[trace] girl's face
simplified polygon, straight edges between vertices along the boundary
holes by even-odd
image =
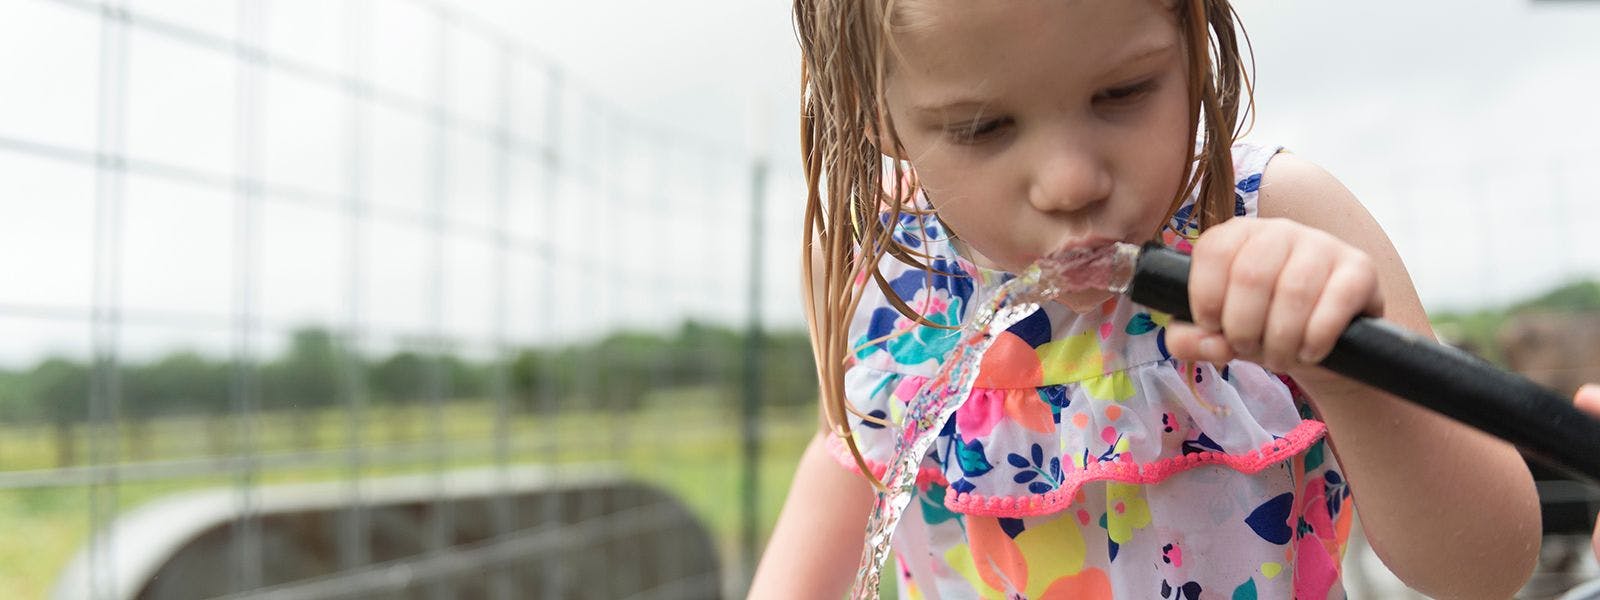
[[[980,265],[1014,272],[1064,245],[1112,241],[1143,242],[1157,232],[1182,182],[1194,144],[1188,127],[1189,94],[1183,43],[1169,2],[1160,0],[903,0],[897,7],[894,54],[885,99],[909,161],[939,215]],[[1109,295],[1094,292],[1057,299],[1078,311],[1093,307]]]

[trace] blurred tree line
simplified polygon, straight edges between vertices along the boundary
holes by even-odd
[[[504,364],[466,359],[451,353],[404,349],[380,358],[351,355],[334,332],[316,326],[294,330],[285,351],[246,370],[226,358],[180,350],[145,363],[120,365],[117,375],[122,397],[117,412],[137,450],[143,430],[153,418],[196,415],[208,421],[205,434],[219,452],[229,436],[228,415],[242,411],[234,386],[253,380],[258,410],[293,415],[298,446],[316,447],[314,418],[325,409],[337,407],[360,389],[371,404],[404,406],[425,403],[432,399],[487,399],[494,393],[501,375],[515,409],[526,411],[636,410],[654,390],[690,387],[709,388],[708,400],[736,408],[747,347],[743,331],[688,321],[671,333],[620,332],[586,343],[516,350]],[[23,371],[0,370],[0,423],[49,423],[55,430],[58,465],[78,464],[72,439],[88,419],[93,363],[52,356]],[[803,331],[770,332],[762,336],[761,400],[767,405],[794,405],[815,402],[815,375],[809,343]]]
[[[1468,312],[1443,312],[1431,316],[1432,322],[1440,338],[1505,367],[1506,361],[1498,335],[1507,322],[1518,315],[1533,313],[1589,313],[1600,312],[1600,281],[1576,281],[1553,289],[1545,293],[1502,307],[1497,307]]]
[[[315,326],[294,331],[285,350],[245,371],[227,359],[181,350],[145,363],[121,365],[117,375],[122,397],[118,414],[135,446],[135,455],[151,420],[169,416],[201,417],[207,423],[204,434],[218,454],[225,451],[230,433],[228,417],[242,410],[232,389],[242,381],[253,381],[258,410],[292,415],[299,447],[316,447],[315,415],[338,406],[359,389],[371,405],[413,406],[433,399],[485,399],[493,395],[501,373],[515,409],[525,411],[622,411],[638,409],[655,391],[693,387],[708,390],[705,401],[737,408],[747,344],[743,331],[689,321],[670,333],[624,331],[584,343],[515,350],[505,364],[463,358],[454,354],[407,349],[377,358],[349,355],[335,333]],[[0,424],[47,423],[55,430],[58,465],[78,463],[72,441],[88,418],[93,365],[80,360],[52,356],[25,370],[0,371]],[[1580,281],[1504,307],[1461,313],[1439,313],[1432,318],[1442,338],[1504,365],[1495,334],[1515,315],[1533,312],[1600,312],[1600,281]],[[815,374],[809,344],[803,331],[769,332],[762,337],[761,399],[766,405],[793,406],[815,402]]]

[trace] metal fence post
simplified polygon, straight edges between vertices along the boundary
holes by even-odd
[[[743,564],[743,580],[747,586],[753,574],[760,551],[759,530],[759,484],[761,449],[760,425],[763,340],[761,308],[762,266],[762,246],[764,242],[764,192],[768,166],[765,157],[758,157],[751,165],[751,202],[748,295],[748,320],[745,344],[746,348],[743,373],[742,430],[743,461],[741,495],[741,545]]]

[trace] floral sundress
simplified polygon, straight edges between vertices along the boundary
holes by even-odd
[[[1352,519],[1351,492],[1317,422],[1293,382],[1250,362],[1190,363],[1172,359],[1164,344],[1168,316],[1119,297],[1084,315],[1051,303],[1009,328],[985,354],[973,393],[942,430],[919,470],[916,495],[893,539],[901,599],[1057,599],[1344,598],[1339,569]],[[897,313],[871,283],[850,328],[856,351],[844,378],[848,401],[864,413],[899,424],[906,406],[957,341],[957,332],[919,325]],[[980,270],[957,253],[936,219],[905,215],[896,226],[896,239],[930,253],[934,270],[971,276],[940,276],[888,259],[879,266],[894,292],[933,323],[960,324],[974,300],[974,278],[1004,276]],[[1262,171],[1279,147],[1238,143],[1233,149],[1237,216],[1255,216]],[[895,431],[857,418],[852,433],[869,466],[881,475],[895,448]],[[1194,234],[1191,196],[1164,233],[1168,245],[1187,251],[1186,234]],[[841,466],[857,468],[841,439],[830,444]]]

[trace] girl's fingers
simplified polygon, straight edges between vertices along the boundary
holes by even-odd
[[[1305,325],[1305,339],[1299,351],[1298,362],[1309,365],[1319,363],[1331,351],[1339,336],[1356,316],[1373,309],[1381,310],[1381,300],[1378,296],[1378,286],[1375,271],[1366,255],[1356,252],[1348,252],[1341,257],[1329,275],[1320,298]]]
[[[1196,361],[1203,360],[1198,351],[1199,340],[1204,336],[1204,332],[1194,325],[1177,321],[1173,321],[1166,327],[1164,340],[1169,354],[1180,361]]]
[[[1250,228],[1238,225],[1239,221],[1229,221],[1207,230],[1194,245],[1190,270],[1189,289],[1191,312],[1195,325],[1204,331],[1214,333],[1221,331],[1221,318],[1225,294],[1228,286],[1229,270],[1239,246],[1249,236]]]
[[[1273,292],[1271,307],[1267,315],[1262,347],[1263,364],[1273,371],[1285,370],[1299,363],[1299,353],[1304,344],[1310,316],[1323,292],[1323,285],[1333,267],[1326,248],[1302,246],[1292,251]]]
[[[1164,340],[1170,355],[1181,361],[1223,363],[1230,361],[1234,358],[1232,350],[1220,334],[1205,331],[1192,324],[1175,321],[1167,326]]]
[[[1382,306],[1375,270],[1367,256],[1338,242],[1333,236],[1280,220],[1240,220],[1227,222],[1209,230],[1194,244],[1189,285],[1193,326],[1174,323],[1168,330],[1167,345],[1174,358],[1224,363],[1236,356],[1263,363],[1272,370],[1286,370],[1300,364],[1315,364],[1325,357],[1351,319],[1360,313],[1381,314]]]
[[[1273,300],[1273,294],[1294,245],[1287,230],[1280,228],[1262,228],[1243,243],[1236,254],[1228,274],[1228,285],[1222,311],[1221,328],[1230,345],[1240,355],[1252,360],[1258,359],[1268,312]]]

